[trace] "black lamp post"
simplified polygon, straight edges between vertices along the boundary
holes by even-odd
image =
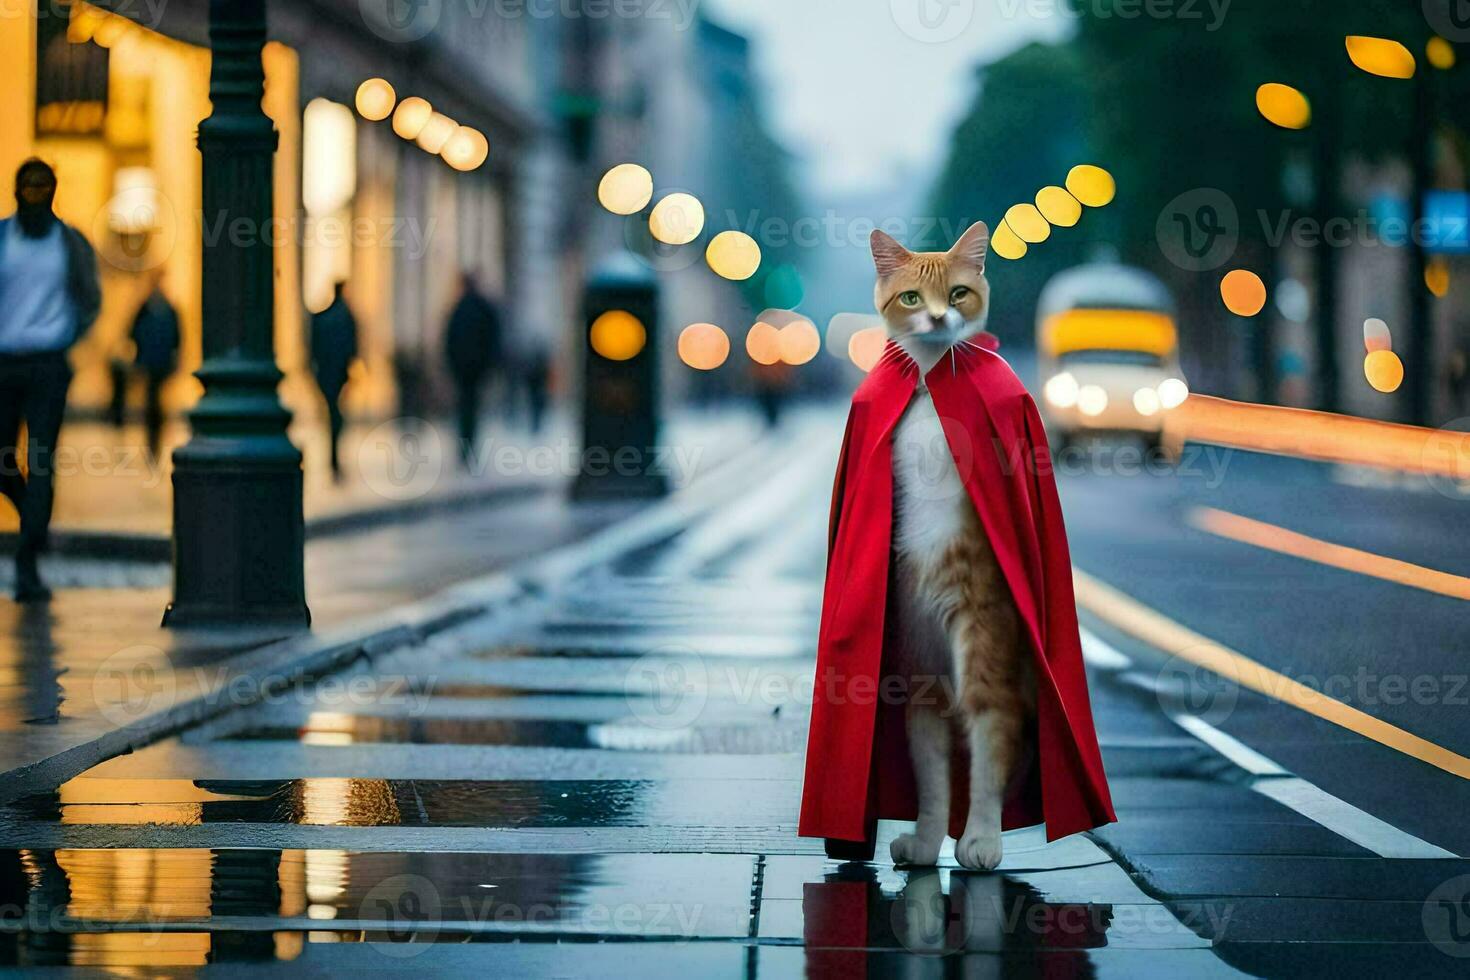
[[[245,624],[309,625],[304,593],[304,540],[302,456],[285,435],[290,416],[275,394],[281,376],[273,355],[272,163],[278,136],[260,105],[264,90],[262,51],[266,36],[266,0],[209,0],[212,114],[200,124],[198,141],[203,160],[202,183],[203,227],[220,232],[203,250],[203,363],[197,375],[206,391],[190,416],[192,439],[174,454],[174,599],[163,617],[166,626]]]

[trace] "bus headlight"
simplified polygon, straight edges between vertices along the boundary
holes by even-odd
[[[1137,412],[1142,416],[1149,417],[1158,413],[1161,407],[1161,397],[1157,391],[1152,388],[1141,388],[1134,393],[1133,404]]]
[[[1064,372],[1049,379],[1044,386],[1043,393],[1048,403],[1059,409],[1070,409],[1078,403],[1079,387],[1075,378],[1069,372]]]
[[[1186,401],[1189,395],[1189,390],[1184,381],[1176,378],[1170,378],[1160,383],[1157,390],[1159,401],[1163,408],[1170,410],[1178,407]]]
[[[1079,390],[1077,402],[1080,410],[1083,414],[1093,417],[1101,415],[1107,408],[1109,400],[1107,393],[1102,387],[1095,385],[1086,385]]]

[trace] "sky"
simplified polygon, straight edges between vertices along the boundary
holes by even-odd
[[[1056,41],[1070,30],[1070,18],[1059,12],[1066,0],[704,0],[704,12],[713,20],[752,38],[757,76],[765,93],[765,107],[777,137],[802,161],[800,177],[808,191],[826,199],[870,193],[906,179],[927,183],[938,170],[954,124],[973,96],[973,69],[1035,39]]]

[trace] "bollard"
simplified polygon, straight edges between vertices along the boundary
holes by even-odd
[[[632,253],[618,251],[599,264],[590,277],[584,295],[582,417],[583,442],[578,475],[573,484],[572,495],[575,500],[657,497],[667,493],[668,482],[657,447],[659,429],[658,282],[653,272]]]

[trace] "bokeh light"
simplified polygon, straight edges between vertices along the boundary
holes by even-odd
[[[1004,259],[1011,260],[1018,260],[1024,257],[1028,251],[1028,246],[1006,223],[1002,222],[998,226],[992,236],[990,248],[993,253]]]
[[[440,152],[445,161],[454,169],[465,172],[475,170],[484,163],[488,156],[489,148],[487,138],[475,128],[460,125],[453,133]]]
[[[1389,350],[1377,350],[1369,353],[1364,359],[1364,373],[1369,384],[1379,393],[1392,393],[1400,387],[1404,378],[1404,367],[1397,355]]]
[[[1161,410],[1161,400],[1157,391],[1152,388],[1141,388],[1136,391],[1133,398],[1133,403],[1136,411],[1141,415],[1148,417],[1155,415]]]
[[[1082,206],[1072,194],[1064,188],[1054,185],[1043,188],[1037,195],[1036,200],[1037,208],[1046,221],[1055,226],[1069,228],[1075,226],[1081,218]]]
[[[598,198],[603,207],[614,214],[625,215],[637,213],[647,206],[653,195],[653,179],[650,172],[639,164],[625,163],[613,167],[606,172],[599,183]]]
[[[1387,351],[1392,349],[1392,343],[1391,330],[1385,321],[1379,318],[1369,318],[1364,322],[1363,331],[1365,351],[1369,353],[1380,351]]]
[[[745,233],[731,230],[720,233],[712,239],[706,251],[706,261],[714,272],[724,278],[735,281],[746,280],[753,276],[759,268],[761,260],[761,251],[757,242]]]
[[[426,152],[436,154],[440,153],[459,127],[457,122],[442,113],[433,112],[418,134],[416,141],[418,146]]]
[[[1116,195],[1116,183],[1114,178],[1107,170],[1093,165],[1078,165],[1070,171],[1066,181],[1066,188],[1084,206],[1096,208],[1104,207],[1113,201]]]
[[[1023,242],[1034,244],[1044,242],[1050,237],[1051,231],[1050,225],[1036,206],[1028,203],[1014,205],[1006,212],[1005,222]]]
[[[595,352],[606,359],[614,361],[625,361],[631,359],[643,350],[647,337],[644,325],[631,313],[619,309],[601,314],[592,324],[590,330],[590,343]]]
[[[1437,69],[1448,70],[1454,67],[1457,61],[1457,54],[1452,44],[1442,37],[1436,36],[1427,41],[1426,52],[1426,57],[1430,64]]]
[[[677,344],[678,355],[685,364],[694,369],[708,371],[718,368],[727,360],[730,350],[730,342],[726,332],[716,325],[708,323],[696,323],[688,326],[680,333]]]
[[[781,328],[779,332],[779,355],[781,360],[790,365],[797,366],[808,363],[821,351],[821,337],[815,326],[809,320],[798,319]]]
[[[1436,259],[1427,264],[1425,271],[1425,285],[1435,297],[1443,298],[1449,294],[1451,279],[1449,265],[1442,259]]]
[[[654,207],[649,218],[650,231],[655,239],[667,245],[685,245],[695,240],[703,230],[705,219],[704,208],[697,198],[687,193],[677,192],[665,196]]]
[[[799,271],[791,264],[781,264],[771,269],[765,278],[762,290],[765,304],[769,307],[786,310],[792,309],[800,305],[805,297],[805,286]]]
[[[363,118],[373,121],[379,121],[387,118],[392,113],[397,100],[395,91],[392,85],[383,78],[370,78],[361,83],[356,92],[355,103],[358,112]]]
[[[866,373],[871,371],[882,357],[888,341],[886,331],[881,327],[869,327],[858,331],[849,338],[847,349],[848,357],[860,369]]]
[[[1401,43],[1395,40],[1364,36],[1347,36],[1346,41],[1347,52],[1353,64],[1367,73],[1386,78],[1403,79],[1412,78],[1417,70],[1414,55]]]
[[[410,96],[399,103],[393,114],[392,126],[395,134],[406,140],[416,140],[434,113],[431,104],[421,97]]]
[[[781,359],[781,350],[780,331],[772,324],[762,320],[754,324],[746,338],[746,349],[748,354],[756,363],[769,366],[778,363]]]
[[[1274,125],[1288,130],[1301,130],[1310,125],[1312,114],[1310,102],[1302,92],[1290,86],[1279,83],[1268,83],[1260,86],[1256,94],[1256,104],[1261,115]]]
[[[1189,398],[1189,390],[1187,385],[1183,380],[1176,378],[1169,378],[1159,384],[1157,389],[1162,407],[1169,410],[1176,408],[1184,403]]]
[[[1267,303],[1267,290],[1263,281],[1257,274],[1248,270],[1236,269],[1227,274],[1221,282],[1221,295],[1226,307],[1237,316],[1252,317],[1260,313]]]
[[[1097,385],[1084,385],[1078,390],[1077,405],[1078,409],[1085,415],[1092,417],[1100,416],[1107,408],[1109,399],[1105,389]]]

